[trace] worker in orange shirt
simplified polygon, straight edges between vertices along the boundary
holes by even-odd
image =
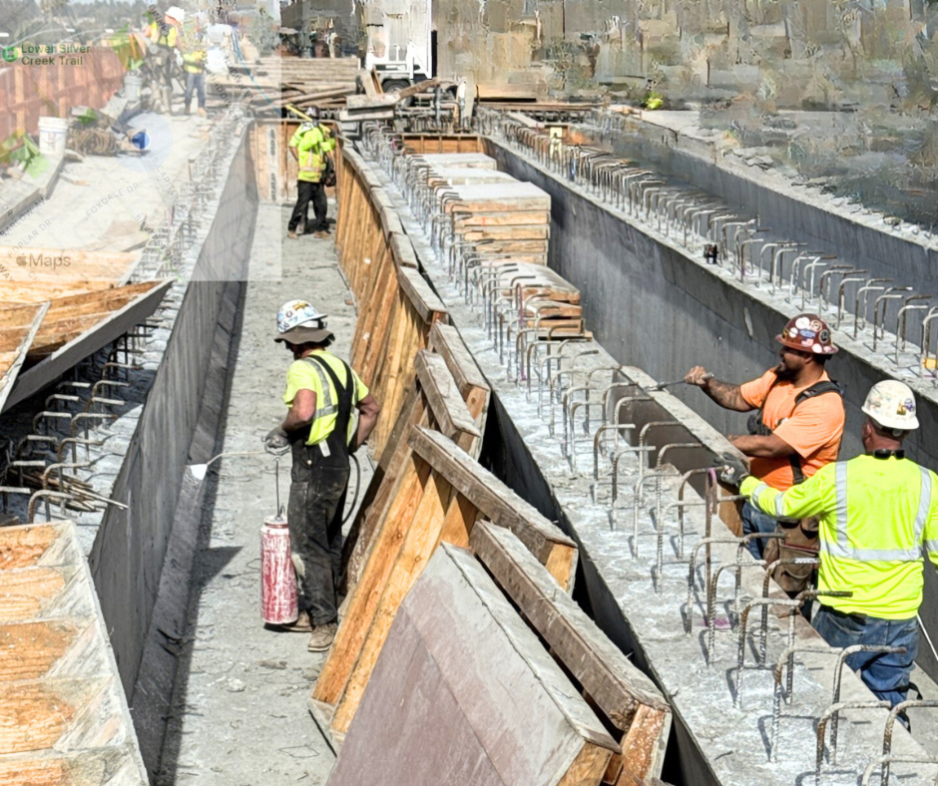
[[[781,346],[779,364],[758,378],[741,385],[720,381],[699,366],[692,368],[685,377],[686,383],[698,386],[714,401],[725,409],[741,412],[757,411],[749,418],[749,434],[728,437],[731,443],[750,460],[751,474],[772,488],[783,491],[806,480],[827,464],[837,460],[844,427],[845,415],[841,388],[827,376],[826,363],[838,350],[831,342],[831,332],[826,322],[817,315],[806,313],[791,319],[776,338]],[[800,523],[774,518],[746,501],[742,510],[743,533],[774,533],[780,524],[789,529]],[[748,548],[756,559],[763,557],[765,540],[753,539]]]

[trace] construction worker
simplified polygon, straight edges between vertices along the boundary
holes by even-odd
[[[185,11],[173,5],[164,14],[162,21],[158,21],[151,11],[151,21],[145,33],[153,48],[154,68],[160,86],[160,98],[163,110],[168,114],[172,113],[171,105],[173,88],[172,81],[175,67],[180,28],[185,19]]]
[[[193,92],[197,92],[198,108],[198,113],[202,118],[207,115],[206,111],[205,68],[207,56],[207,50],[203,41],[203,33],[197,19],[184,27],[181,43],[181,49],[183,53],[183,68],[186,74],[185,105],[185,114],[189,116]]]
[[[874,645],[906,649],[901,653],[863,652],[851,655],[846,662],[878,697],[894,706],[907,698],[910,673],[918,648],[917,614],[923,598],[923,546],[933,564],[938,568],[938,476],[904,457],[903,439],[919,426],[914,395],[908,386],[893,379],[874,384],[861,410],[867,416],[861,432],[865,453],[848,461],[829,464],[818,470],[811,478],[782,492],[749,475],[743,460],[725,453],[721,480],[740,486],[740,493],[749,496],[751,504],[772,515],[793,518],[820,516],[819,590],[853,593],[850,597],[819,597],[821,605],[811,623],[830,646]]]
[[[789,321],[775,340],[781,345],[779,364],[757,379],[738,385],[717,380],[700,366],[691,369],[685,377],[687,383],[698,386],[721,407],[740,412],[758,411],[749,418],[749,434],[727,437],[740,452],[752,459],[752,474],[774,489],[784,491],[807,480],[826,464],[836,461],[842,438],[845,416],[841,390],[826,373],[826,362],[839,350],[832,344],[829,326],[817,314],[800,314]],[[776,532],[779,520],[748,503],[742,508],[743,534]],[[786,537],[813,547],[816,542],[815,531],[800,526],[801,522],[783,521]],[[763,558],[765,540],[753,539],[748,546],[755,558]]]
[[[307,223],[309,205],[312,200],[314,214],[314,223],[311,231],[319,238],[328,238],[328,227],[327,218],[328,204],[325,189],[322,182],[327,166],[327,157],[335,148],[335,142],[328,128],[320,124],[319,108],[313,107],[308,110],[309,122],[304,122],[292,136],[289,143],[290,152],[299,165],[298,181],[297,185],[298,197],[288,225],[288,237],[295,240],[298,236],[297,230],[304,234]]]
[[[286,419],[263,439],[271,451],[292,449],[292,480],[287,511],[293,556],[306,613],[293,628],[311,630],[308,651],[317,652],[328,650],[336,633],[341,554],[341,528],[350,471],[349,458],[368,438],[375,426],[380,408],[373,395],[349,366],[327,350],[335,335],[327,328],[326,317],[305,301],[294,300],[285,304],[278,313],[276,342],[285,343],[295,358],[287,373],[287,385],[283,399],[289,410]],[[353,409],[358,411],[357,428],[352,419]]]

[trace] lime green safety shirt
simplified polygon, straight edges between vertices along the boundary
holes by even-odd
[[[319,125],[309,130],[302,131],[302,125],[292,136],[289,142],[289,147],[297,147],[299,168],[298,180],[317,183],[321,181],[325,165],[325,155],[335,149],[335,142],[326,126]]]
[[[334,431],[338,415],[338,393],[327,373],[316,361],[301,359],[292,363],[287,372],[287,386],[283,398],[284,402],[288,407],[292,407],[297,392],[304,389],[313,391],[316,395],[316,409],[307,445],[315,445],[328,437]],[[314,350],[311,355],[328,364],[343,385],[348,385],[346,366],[340,359],[324,350]],[[352,403],[353,407],[369,395],[369,390],[353,370],[354,388],[352,394]],[[347,440],[350,445],[354,434],[354,419],[350,418]]]
[[[796,519],[819,515],[819,561],[818,586],[820,590],[853,591],[851,598],[821,598],[821,603],[846,613],[857,613],[884,619],[908,619],[916,616],[923,597],[923,549],[938,568],[938,475],[909,460],[862,455],[849,461],[828,464],[805,482],[781,493],[751,476],[744,479],[739,492],[750,497],[751,503],[772,516]]]

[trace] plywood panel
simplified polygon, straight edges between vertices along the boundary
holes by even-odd
[[[617,746],[531,631],[523,623],[470,553],[443,543],[403,603],[359,711],[346,738],[329,786],[355,786],[374,781],[373,773],[380,772],[384,786],[429,786],[441,783],[490,784],[509,786],[534,786],[563,783],[597,784]],[[564,778],[572,771],[576,779]]]

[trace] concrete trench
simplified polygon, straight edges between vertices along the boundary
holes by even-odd
[[[255,519],[272,500],[254,484],[249,501],[231,506],[242,482],[230,476],[199,486],[186,473],[186,464],[202,462],[224,449],[253,450],[256,424],[245,430],[236,420],[253,418],[258,370],[276,375],[280,358],[254,361],[260,310],[308,285],[317,270],[329,269],[330,284],[320,293],[350,339],[354,317],[331,250],[321,243],[294,256],[283,282],[275,285],[263,263],[275,248],[286,216],[280,208],[260,205],[247,133],[242,133],[206,230],[192,249],[193,279],[184,285],[170,329],[156,336],[157,360],[140,406],[119,430],[126,439],[124,458],[114,474],[112,497],[128,501],[129,512],[113,510],[82,532],[145,761],[154,783],[252,783],[305,771],[311,783],[325,783],[333,759],[307,716],[293,717],[317,668],[296,637],[285,645],[283,662],[276,657],[282,642],[262,632],[252,613],[254,552],[229,555],[241,572],[223,573],[228,557],[212,568],[213,550],[240,550],[255,538]],[[627,538],[634,501],[624,492],[618,527],[610,527],[605,487],[589,488],[590,455],[583,451],[577,475],[522,389],[509,380],[478,320],[451,284],[398,193],[394,202],[428,277],[496,390],[481,461],[576,540],[583,550],[575,595],[612,639],[660,685],[675,706],[675,723],[664,778],[676,784],[812,783],[814,737],[810,721],[830,702],[819,686],[829,684],[831,667],[821,659],[796,673],[796,695],[806,696],[805,717],[782,726],[791,757],[774,766],[766,761],[772,694],[762,675],[748,674],[745,711],[733,706],[724,668],[706,669],[697,637],[684,637],[681,616],[673,606],[685,593],[680,570],[666,576],[660,592],[648,579],[654,551],[647,515],[641,510],[642,560],[631,559]],[[585,369],[623,363],[636,367],[636,381],[679,378],[689,366],[701,362],[729,380],[752,378],[773,362],[773,335],[791,310],[790,304],[719,275],[668,242],[498,141],[485,141],[502,170],[539,186],[552,196],[551,266],[584,292],[585,321],[594,332],[601,353]],[[742,426],[692,391],[677,391],[640,408],[635,423],[677,416],[685,434],[717,451],[725,445],[720,434]],[[848,434],[857,430],[859,404],[868,386],[889,372],[883,360],[844,336],[833,376],[847,383]],[[225,709],[248,683],[249,700],[266,705],[295,693],[289,716],[275,713],[253,734],[242,709]],[[846,757],[864,761],[879,742],[879,723],[850,718]],[[248,640],[256,652],[225,652],[246,675],[223,677],[206,672],[214,644],[236,650]],[[924,616],[933,631],[938,627],[938,582],[929,571]],[[925,388],[923,434],[928,434],[938,418],[938,395]],[[824,784],[856,784],[858,772],[848,767],[825,771]],[[935,469],[938,457],[921,438],[909,446],[912,456]],[[299,740],[273,756],[259,741],[292,736]],[[700,465],[695,451],[671,454],[680,472]],[[905,733],[897,734],[897,750],[916,753],[922,750]],[[857,679],[847,677],[845,698],[867,696]],[[226,616],[222,599],[231,594],[244,621]],[[923,645],[921,665],[934,676],[938,667]],[[700,514],[688,514],[688,537],[702,527]],[[213,726],[220,716],[235,731],[219,737]],[[725,657],[734,648],[727,633],[718,646]],[[372,164],[389,194],[397,192],[386,176]],[[774,627],[771,654],[778,655],[781,633]],[[265,403],[262,416],[273,419],[278,405]],[[732,550],[716,550],[721,560],[733,561]],[[813,632],[799,625],[799,637],[810,639]],[[844,452],[857,448],[848,436]],[[759,592],[748,578],[744,588]],[[624,474],[634,478],[634,462]]]

